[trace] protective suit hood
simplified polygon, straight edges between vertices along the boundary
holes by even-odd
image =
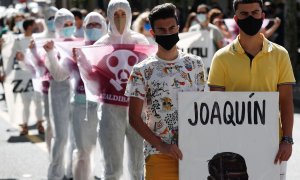
[[[58,10],[55,15],[54,22],[55,26],[55,30],[59,37],[63,38],[68,37],[66,38],[70,38],[71,32],[74,36],[75,29],[75,19],[73,14],[68,10],[64,8],[62,8]],[[64,29],[64,25],[67,21],[71,21],[73,24],[73,26],[68,27],[68,34],[65,34],[63,30]],[[72,32],[73,30],[74,32]]]
[[[131,10],[130,6],[127,0],[111,0],[108,6],[107,13],[109,21],[108,28],[108,33],[98,40],[95,44],[149,44],[149,43],[145,36],[139,33],[135,32],[130,29],[132,17]],[[126,22],[124,30],[122,35],[119,33],[115,25],[114,18],[114,13],[121,8],[126,14]]]
[[[45,31],[44,31],[42,35],[39,36],[44,37],[54,38],[55,36],[55,28],[54,19],[49,20],[50,17],[55,17],[55,15],[58,10],[56,7],[52,6],[51,6],[47,8],[46,8],[44,12],[44,21],[46,25]]]
[[[44,13],[45,17],[45,21],[47,21],[49,18],[53,16],[54,18],[55,16],[55,15],[58,10],[56,7],[52,6],[50,6],[50,7],[46,9]]]
[[[56,29],[59,30],[61,30],[64,26],[64,24],[68,21],[72,21],[74,26],[75,22],[75,19],[73,14],[68,10],[64,8],[62,8],[60,9],[56,12],[54,20]]]
[[[109,21],[108,28],[108,34],[116,36],[121,36],[124,35],[130,31],[130,29],[132,18],[131,8],[129,2],[126,0],[111,0],[109,3],[107,11],[107,16]],[[114,13],[120,9],[123,10],[125,12],[126,16],[126,22],[124,30],[122,35],[119,32],[116,27],[114,20]]]
[[[83,27],[86,31],[86,26],[90,23],[95,22],[101,24],[101,34],[104,35],[107,33],[107,26],[105,18],[100,14],[96,12],[90,12],[85,18],[83,22]]]

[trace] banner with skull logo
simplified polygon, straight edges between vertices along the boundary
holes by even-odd
[[[129,76],[132,69],[134,65],[152,55],[157,51],[157,47],[153,45],[145,45],[123,44],[118,44],[114,45],[109,45],[87,46],[75,49],[76,56],[77,62],[80,72],[81,77],[84,82],[87,99],[91,101],[108,103],[111,104],[126,106],[128,105],[128,98],[124,94]]]

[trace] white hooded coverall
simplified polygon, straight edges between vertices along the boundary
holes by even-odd
[[[53,78],[50,82],[49,95],[50,115],[50,121],[53,132],[53,136],[51,144],[50,158],[50,162],[48,170],[48,180],[62,180],[66,172],[68,179],[71,175],[72,159],[72,153],[73,149],[72,145],[73,139],[69,139],[68,150],[67,155],[70,154],[67,160],[67,168],[65,172],[64,161],[65,148],[69,137],[73,136],[70,130],[71,120],[70,115],[70,84],[68,76],[61,76],[61,71],[52,65],[54,64],[63,63],[63,60],[58,62],[57,57],[58,52],[54,50],[47,53],[47,57],[45,61],[46,66]],[[56,12],[54,21],[56,29],[55,28],[57,35],[61,31],[64,25],[67,21],[71,21],[75,24],[75,20],[73,14],[69,10],[62,8]],[[60,36],[61,39],[65,37]]]
[[[142,178],[143,172],[143,164],[144,160],[143,153],[143,140],[135,130],[129,125],[128,112],[128,106],[122,106],[105,103],[101,103],[99,109],[99,140],[101,152],[101,158],[104,162],[104,177],[100,179],[109,180],[119,180],[123,172],[123,162],[124,146],[125,134],[126,136],[128,151],[128,167],[130,178],[130,180],[138,180]],[[109,22],[108,29],[108,34],[99,39],[95,44],[149,44],[145,36],[133,31],[130,29],[132,17],[130,5],[127,0],[111,0],[108,6],[107,13]],[[118,31],[114,21],[114,13],[121,8],[126,14],[126,24],[122,35]]]
[[[49,99],[48,92],[43,92],[42,96],[43,96],[44,107],[43,112],[45,118],[47,123],[45,134],[45,139],[47,146],[48,151],[50,152],[51,147],[52,131],[49,115]],[[46,25],[46,30],[45,28],[44,32],[37,34],[34,39],[36,40],[43,39],[54,39],[55,37],[55,31],[50,31]],[[45,17],[44,18],[45,24],[47,23],[48,19],[55,16],[55,14],[58,10],[56,7],[52,6],[50,6],[50,7],[46,9],[44,13]],[[37,49],[32,49],[32,53],[39,57],[40,60],[41,58],[36,50]],[[46,83],[50,83],[48,82],[43,82]],[[43,79],[43,77],[40,78]]]
[[[71,85],[72,89],[71,106],[71,110],[72,126],[74,134],[74,137],[76,148],[73,153],[73,178],[76,180],[91,180],[94,178],[93,167],[93,150],[95,149],[97,136],[97,128],[96,128],[98,120],[97,115],[97,104],[93,103],[87,103],[82,80],[81,80],[77,66],[72,60],[68,59],[61,59],[66,62],[58,63],[58,60],[52,51],[48,54],[49,58],[49,66],[55,74],[54,79],[58,81],[61,81],[70,77]],[[90,23],[95,22],[101,24],[101,33],[106,35],[106,27],[107,27],[105,19],[99,13],[93,12],[88,14],[84,20],[83,24],[84,28]],[[91,41],[85,37],[85,45],[91,44]],[[72,63],[72,68],[67,68],[62,64],[69,64]]]

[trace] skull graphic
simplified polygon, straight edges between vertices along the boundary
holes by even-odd
[[[125,83],[126,84],[130,75],[130,73],[133,67],[137,62],[138,64],[138,59],[139,59],[137,55],[131,51],[127,50],[117,50],[115,51],[107,57],[106,62],[106,64],[111,72],[115,75],[114,79],[110,79],[110,83],[114,86],[117,91],[120,91],[124,88],[120,85]]]

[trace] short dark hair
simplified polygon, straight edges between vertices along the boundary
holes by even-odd
[[[25,19],[23,23],[23,27],[25,31],[26,31],[28,27],[33,25],[35,23],[35,19],[31,18],[27,18],[29,19]]]
[[[73,8],[70,10],[71,12],[74,16],[74,17],[78,17],[80,19],[84,18],[83,17],[81,12],[80,9],[74,8]]]
[[[207,14],[209,11],[209,7],[205,4],[201,4],[197,6],[197,12],[199,8],[204,8],[206,11]]]
[[[238,5],[239,4],[246,4],[255,3],[259,3],[259,4],[262,9],[263,5],[263,1],[261,0],[233,0],[233,9],[235,13]]]
[[[148,18],[150,22],[152,29],[154,29],[154,22],[159,19],[175,18],[175,19],[178,25],[178,18],[176,12],[176,6],[174,4],[170,3],[165,3],[163,4],[155,6],[152,10],[151,10],[149,15]]]
[[[230,180],[231,178],[229,177],[235,177],[240,179],[241,180],[248,180],[249,176],[247,172],[247,168],[245,160],[242,156],[236,153],[232,152],[222,152],[215,155],[214,155],[212,159],[208,161],[208,165],[209,175],[207,179],[209,180],[213,180],[228,179],[226,178],[227,176]]]

